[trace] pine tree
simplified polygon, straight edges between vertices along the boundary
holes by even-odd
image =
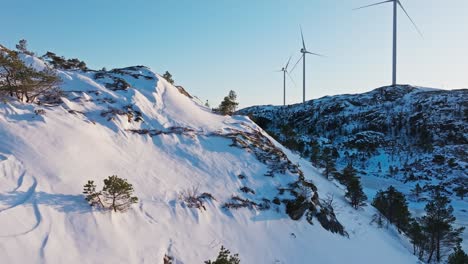
[[[362,186],[359,178],[357,177],[352,177],[348,183],[347,187],[347,191],[345,195],[345,197],[349,199],[350,200],[350,204],[356,209],[360,208],[359,207],[364,205],[367,198],[362,189]]]
[[[219,112],[224,115],[232,115],[235,111],[236,110],[239,103],[237,101],[236,103],[237,97],[237,96],[235,92],[231,90],[228,95],[229,96],[224,97],[224,99],[219,106],[217,110]]]
[[[316,142],[318,141],[312,141],[310,147],[310,160],[315,166],[318,162],[320,157],[320,145]]]
[[[422,219],[422,224],[424,232],[427,234],[428,240],[428,258],[427,262],[431,262],[435,253],[436,261],[440,262],[443,256],[445,250],[453,248],[461,242],[460,236],[464,229],[464,227],[456,229],[452,226],[456,219],[453,215],[453,208],[450,204],[448,197],[441,195],[439,191],[436,190],[433,195],[431,200],[428,203],[425,208],[426,215]]]
[[[410,223],[409,227],[407,231],[407,234],[410,239],[412,244],[413,244],[413,254],[415,255],[417,254],[420,259],[421,259],[424,253],[424,249],[425,237],[421,226],[416,219],[412,219]]]
[[[468,187],[460,185],[460,186],[455,187],[453,190],[458,197],[460,197],[461,200],[464,200],[464,198],[468,192]]]
[[[27,40],[23,39],[22,38],[16,46],[16,49],[20,52],[25,54],[33,56],[34,54],[34,53],[29,51],[27,47]]]
[[[96,186],[92,180],[89,180],[87,184],[84,185],[83,195],[84,193],[86,196],[85,200],[86,199],[90,205],[91,206],[99,205],[104,206],[100,199],[101,192],[96,192]]]
[[[355,177],[357,177],[357,172],[355,168],[353,167],[352,163],[348,163],[348,164],[343,170],[342,175],[340,180],[339,178],[340,183],[341,183],[346,186],[347,186],[351,179]]]
[[[104,180],[104,186],[102,191],[96,191],[96,186],[92,180],[89,180],[84,186],[83,194],[85,194],[85,198],[91,206],[101,206],[102,208],[109,209],[116,211],[124,211],[128,209],[132,204],[138,202],[138,198],[133,196],[133,186],[124,179],[118,177],[114,175],[115,176],[110,176]]]
[[[102,195],[107,202],[110,202],[110,208],[115,211],[124,211],[128,209],[132,204],[138,202],[138,198],[133,196],[133,192],[134,190],[132,184],[128,183],[126,179],[122,179],[115,175],[113,175],[104,180],[104,186],[102,191]]]
[[[47,68],[41,71],[29,67],[24,64],[19,57],[17,52],[7,50],[1,53],[0,54],[0,66],[2,70],[0,72],[0,95],[7,95],[16,97],[18,100],[29,103],[35,102],[37,98],[48,93],[50,91],[56,88],[60,82],[59,78],[51,69]]]
[[[333,155],[333,152],[331,148],[324,148],[322,152],[321,157],[322,163],[325,170],[324,169],[324,174],[327,179],[329,178],[330,174],[331,174],[336,171],[335,164],[335,159]]]
[[[220,251],[216,260],[214,261],[209,260],[204,262],[206,264],[240,264],[240,260],[238,254],[231,255],[230,251],[222,246],[221,247]]]
[[[390,223],[395,224],[399,231],[405,231],[409,226],[410,214],[408,208],[407,202],[404,194],[398,191],[392,186],[389,186],[386,191],[379,191],[374,198],[372,204],[375,207],[387,218]]]
[[[172,74],[167,71],[166,71],[162,77],[171,84],[174,84],[174,80],[172,78]]]
[[[463,250],[459,244],[454,250],[454,251],[448,258],[448,264],[467,264],[468,262],[468,256]]]

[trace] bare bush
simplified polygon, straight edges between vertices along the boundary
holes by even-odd
[[[197,187],[193,187],[185,190],[179,193],[179,199],[184,203],[190,208],[196,208],[202,210],[202,209],[206,211],[205,202],[207,200],[215,200],[215,198],[209,193],[205,192],[200,194],[199,192],[199,188]]]
[[[255,191],[252,189],[246,186],[243,187],[239,189],[241,190],[241,191],[245,193],[248,193],[255,194]]]

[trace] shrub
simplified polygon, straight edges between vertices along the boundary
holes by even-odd
[[[66,59],[66,58],[62,56],[58,56],[54,53],[49,51],[44,55],[43,54],[42,59],[47,62],[55,68],[68,70],[72,70],[77,69],[85,71],[88,70],[88,69],[85,62],[80,60],[76,58],[70,59]]]
[[[247,199],[242,198],[238,196],[232,196],[229,202],[226,202],[223,206],[223,208],[228,209],[234,209],[245,208],[263,210],[267,210],[271,208],[271,202],[269,199],[263,198],[262,197],[261,202],[257,202]]]
[[[224,99],[221,103],[217,109],[214,109],[215,112],[218,112],[223,115],[232,115],[235,111],[239,103],[237,101],[236,103],[237,97],[237,96],[235,92],[231,90],[228,95],[229,96],[224,97]]]
[[[166,254],[163,259],[163,264],[173,264],[173,262],[174,258],[171,256],[169,256]]]
[[[245,193],[248,193],[255,194],[255,191],[252,189],[246,186],[243,187],[239,189],[241,190],[241,191]]]
[[[172,78],[172,74],[167,71],[163,74],[163,76],[162,77],[171,84],[174,84],[174,80]]]
[[[445,157],[442,155],[437,154],[436,156],[435,154],[432,161],[437,164],[440,165],[444,164],[445,160]]]
[[[106,209],[114,210],[114,212],[121,211],[125,211],[133,204],[138,202],[138,197],[132,196],[134,190],[132,184],[128,183],[126,179],[122,179],[115,175],[113,175],[104,180],[104,186],[102,190],[98,192],[96,190],[96,186],[92,180],[89,180],[87,184],[85,184],[83,192],[86,196],[85,200],[86,199],[91,206],[100,206]]]
[[[204,192],[206,193],[199,194],[198,187],[193,187],[193,188],[182,191],[179,195],[179,199],[185,203],[189,208],[196,208],[201,210],[202,209],[206,211],[206,208],[204,204],[206,200],[215,200],[215,198],[209,193]]]
[[[221,246],[221,248],[217,258],[213,261],[209,260],[204,262],[206,264],[240,264],[240,260],[238,254],[231,255],[231,252],[223,246]]]
[[[43,109],[36,109],[38,110],[34,110],[34,113],[37,115],[45,115],[46,111]]]

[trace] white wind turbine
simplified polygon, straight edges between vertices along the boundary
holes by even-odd
[[[315,53],[309,52],[306,48],[306,47],[302,30],[302,26],[300,30],[301,31],[301,35],[302,41],[303,46],[300,51],[302,54],[302,55],[294,66],[292,70],[290,71],[293,71],[300,61],[302,58],[303,64],[303,103],[305,103],[306,99],[305,93],[306,89],[306,54],[310,54],[316,56],[324,57],[325,56]]]
[[[286,75],[288,75],[291,79],[291,81],[293,81],[289,74],[288,69],[288,67],[292,57],[290,57],[288,61],[284,67],[280,70],[277,72],[283,72],[283,105],[286,105]]]
[[[397,78],[397,21],[398,5],[402,9],[413,25],[420,35],[422,36],[421,32],[416,24],[405,9],[401,3],[400,0],[387,0],[389,1],[385,1],[373,4],[368,5],[354,9],[355,10],[361,9],[373,6],[389,3],[393,3],[393,67],[392,82],[392,86],[396,86]]]

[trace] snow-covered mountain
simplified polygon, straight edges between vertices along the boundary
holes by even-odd
[[[0,259],[2,263],[162,263],[165,255],[173,257],[175,263],[201,263],[216,256],[221,245],[240,255],[241,263],[417,263],[417,258],[411,255],[409,242],[394,230],[381,229],[371,223],[375,209],[368,207],[355,211],[345,200],[343,191],[327,180],[306,160],[284,148],[248,118],[243,116],[222,116],[214,114],[146,67],[138,66],[106,71],[55,70],[62,80],[61,93],[38,104],[28,104],[5,98],[0,104]],[[111,175],[118,175],[133,184],[139,202],[123,214],[94,209],[88,205],[81,193],[84,184],[92,178],[101,188],[102,180]],[[206,210],[189,207],[180,197],[194,189],[213,196],[205,201]],[[34,68],[43,69],[46,63],[36,57],[22,55],[23,60]],[[286,213],[286,206],[302,195],[308,198],[294,212]],[[334,200],[330,207],[324,200],[333,196]],[[289,216],[302,217],[296,221]]]
[[[279,142],[296,151],[306,159],[311,160],[316,164],[320,164],[320,151],[326,148],[332,148],[338,171],[342,170],[348,163],[352,163],[359,171],[367,195],[371,200],[377,191],[392,185],[407,195],[412,210],[415,216],[421,216],[432,189],[443,186],[444,194],[450,196],[458,226],[468,226],[468,199],[462,200],[455,191],[457,187],[468,188],[468,89],[452,90],[444,90],[402,85],[395,87],[382,87],[366,93],[332,96],[326,97],[300,104],[285,106],[256,106],[240,110],[240,114],[248,115]],[[468,249],[468,230],[464,232],[464,247]],[[422,188],[418,196],[414,190],[418,184]]]

